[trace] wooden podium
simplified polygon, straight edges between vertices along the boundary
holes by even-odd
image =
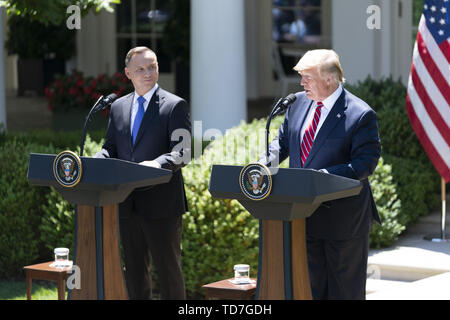
[[[85,157],[81,157],[83,171],[80,182],[76,186],[70,187],[63,187],[56,180],[53,174],[54,155],[31,153],[28,170],[28,180],[32,185],[53,187],[69,202],[76,205],[75,214],[75,252],[73,260],[75,265],[79,267],[81,279],[81,288],[70,290],[67,298],[71,300],[116,300],[128,298],[127,292],[122,270],[119,246],[118,203],[122,202],[135,188],[149,186],[168,182],[173,174],[170,170],[154,168],[140,165],[136,163],[117,159],[101,159]]]
[[[238,200],[241,205],[249,211],[252,216],[260,220],[259,236],[260,240],[258,276],[256,299],[301,300],[312,299],[307,262],[305,228],[305,218],[311,216],[318,207],[324,202],[351,196],[358,195],[362,188],[360,181],[321,172],[311,169],[279,168],[277,173],[272,176],[273,185],[271,193],[266,199],[257,201],[249,199],[242,193],[239,183],[240,173],[243,167],[239,166],[219,165],[213,165],[210,181],[209,190],[212,196],[218,198],[230,198]]]

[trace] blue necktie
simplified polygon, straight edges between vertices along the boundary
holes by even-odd
[[[145,97],[139,96],[137,100],[138,102],[138,110],[135,117],[134,122],[132,133],[132,140],[134,146],[135,142],[135,141],[145,112],[144,108],[144,104],[146,101]]]

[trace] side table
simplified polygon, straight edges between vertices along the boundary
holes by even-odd
[[[256,279],[251,279],[255,281],[255,283],[251,284],[241,284],[237,285],[230,282],[233,278],[223,280],[204,285],[202,287],[205,291],[205,298],[208,300],[212,298],[232,300],[252,300],[256,292],[256,288],[257,286]]]
[[[51,281],[56,281],[58,290],[58,300],[65,300],[65,288],[66,280],[71,273],[72,267],[66,267],[63,268],[59,267],[49,267],[55,261],[50,261],[42,263],[23,267],[26,273],[27,299],[27,300],[31,300],[31,293],[32,279],[46,280]]]

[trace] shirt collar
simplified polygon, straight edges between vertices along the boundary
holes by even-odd
[[[334,105],[337,100],[341,94],[343,89],[341,84],[339,84],[338,88],[329,96],[325,99],[322,102],[324,106],[327,110],[330,110]]]
[[[144,106],[145,111],[146,110],[149,103],[153,96],[153,95],[158,88],[159,87],[157,83],[156,82],[155,86],[146,93],[145,93],[143,97],[145,98],[146,102]],[[135,90],[134,94],[133,105],[138,105],[137,98],[138,100],[139,95]]]

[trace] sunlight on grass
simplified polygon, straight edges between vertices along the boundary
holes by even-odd
[[[26,281],[0,281],[0,300],[26,300]],[[43,281],[37,281],[33,280],[32,287],[32,300],[58,300],[57,292],[56,283]],[[67,297],[67,290],[66,295]]]

